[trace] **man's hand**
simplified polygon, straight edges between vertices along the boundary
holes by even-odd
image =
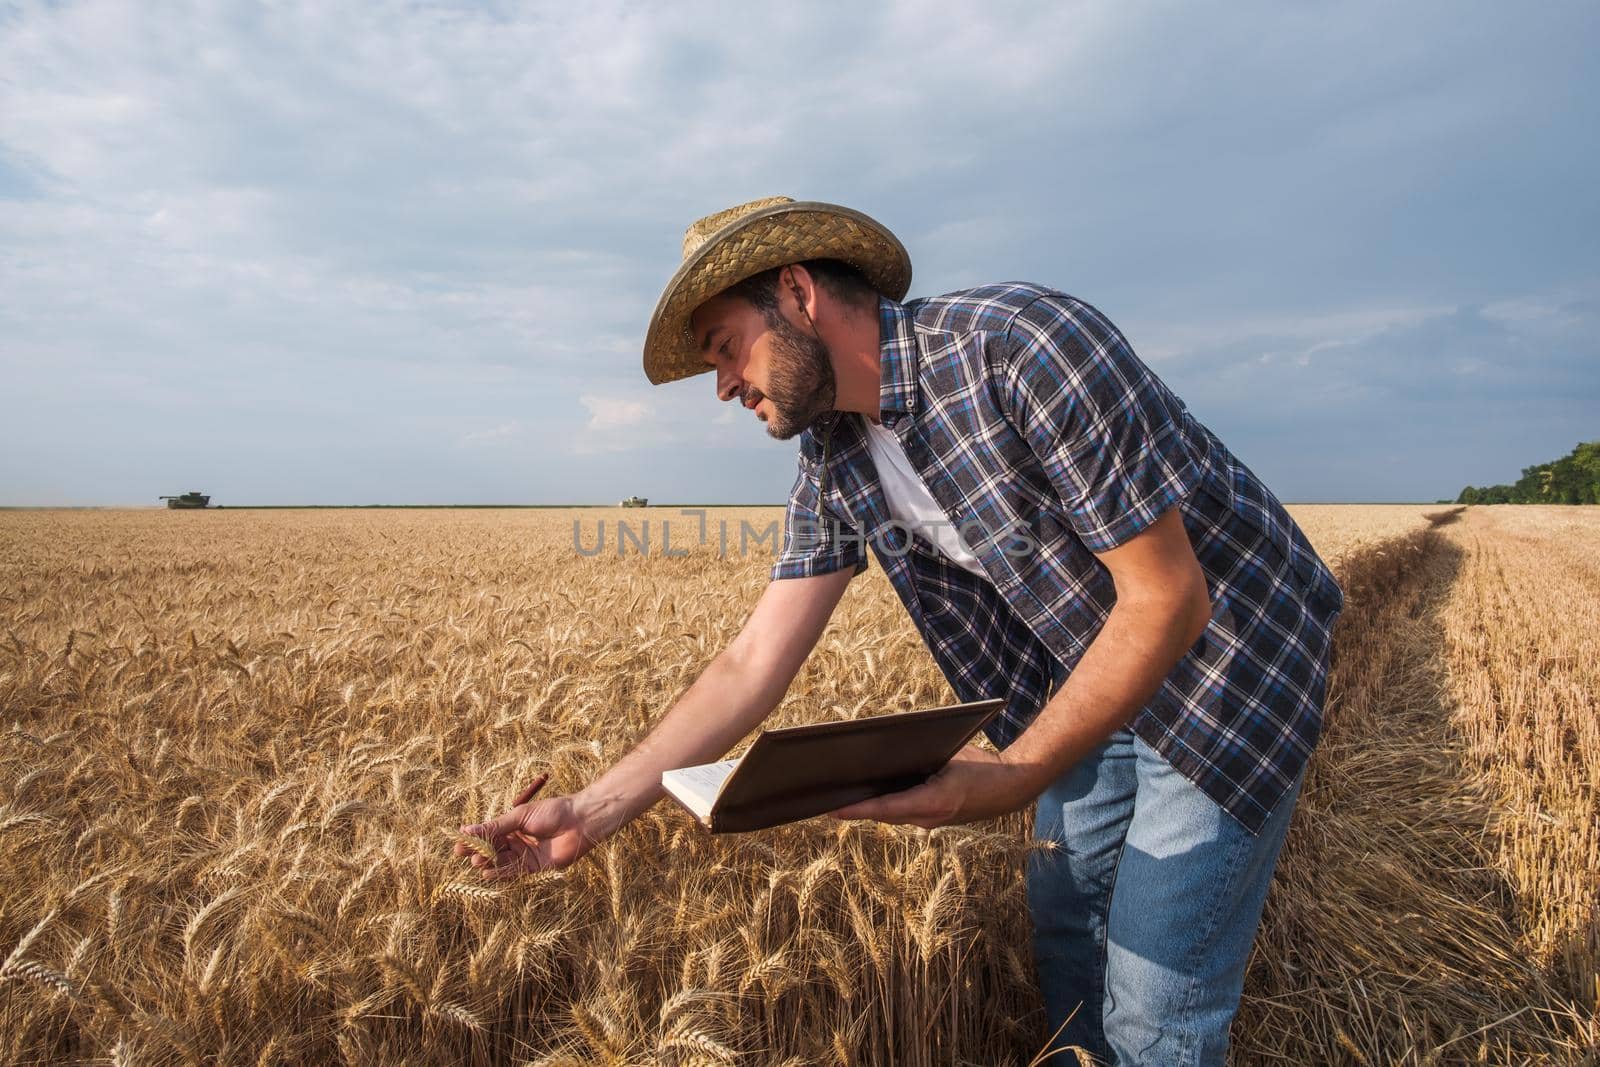
[[[872,819],[888,823],[909,824],[925,828],[978,821],[1018,810],[1036,798],[1045,783],[1034,783],[1027,769],[1008,764],[1003,756],[969,744],[923,784],[903,791],[865,800],[827,813],[838,819]]]
[[[578,812],[571,796],[555,796],[517,805],[488,822],[460,827],[462,833],[486,839],[497,853],[494,861],[459,842],[452,847],[455,856],[470,856],[472,865],[480,870],[487,881],[514,878],[522,874],[563,868],[578,860],[598,841]]]

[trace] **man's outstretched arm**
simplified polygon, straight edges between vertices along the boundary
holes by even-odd
[[[769,583],[738,635],[710,664],[644,739],[602,775],[575,794],[545,798],[517,806],[483,824],[461,828],[465,833],[486,837],[497,851],[494,862],[458,843],[455,855],[472,855],[472,863],[491,877],[511,877],[521,873],[567,866],[664,795],[659,780],[665,770],[712,761],[722,755],[775,708],[824,629],[854,571],[849,567],[812,577],[779,580]]]
[[[770,582],[738,635],[687,690],[645,739],[575,798],[587,822],[606,836],[654,803],[663,793],[659,780],[663,771],[718,759],[775,708],[822,633],[853,572],[847,569],[812,577]]]

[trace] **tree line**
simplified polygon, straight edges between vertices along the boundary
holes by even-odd
[[[1569,455],[1551,462],[1524,468],[1521,476],[1514,484],[1482,487],[1467,486],[1461,492],[1455,503],[1464,504],[1534,503],[1561,504],[1600,504],[1600,441],[1579,443]]]

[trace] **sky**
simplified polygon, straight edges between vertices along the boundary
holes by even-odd
[[[912,254],[912,298],[998,281],[1025,280],[1060,288],[1105,313],[1190,409],[1285,501],[1430,501],[1500,481],[1600,436],[1600,17],[1594,3],[914,3],[696,4],[128,3],[0,3],[0,505],[155,505],[159,495],[201,488],[219,504],[598,503],[637,493],[658,502],[781,503],[793,480],[796,442],[770,440],[752,414],[716,400],[710,375],[652,387],[640,369],[644,329],[694,218],[775,193],[848,205],[888,225]]]

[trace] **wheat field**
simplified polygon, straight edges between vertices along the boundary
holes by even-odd
[[[770,554],[736,551],[741,522],[759,534],[782,517],[779,509],[712,509],[702,545],[696,520],[668,509],[552,511],[52,511],[0,513],[0,919],[0,1055],[9,1063],[1030,1063],[1047,1038],[1033,985],[1022,872],[1031,852],[1027,813],[935,831],[816,820],[729,839],[705,836],[677,808],[661,802],[570,869],[491,888],[449,853],[455,827],[498,812],[537,772],[551,773],[549,793],[576,791],[632,745],[734,634],[765,583]],[[1600,522],[1592,509],[1364,507],[1291,508],[1346,585],[1327,722],[1267,907],[1233,1040],[1238,1063],[1594,1062],[1597,1035],[1600,740],[1593,636],[1600,621]],[[856,580],[769,726],[946,702],[950,692],[876,565]],[[651,553],[616,551],[616,523],[653,524]]]

